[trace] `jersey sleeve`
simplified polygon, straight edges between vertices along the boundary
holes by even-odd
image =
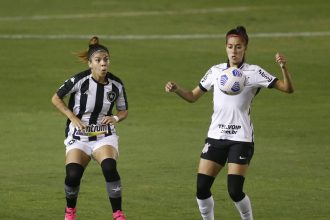
[[[126,93],[124,86],[123,86],[119,95],[118,99],[116,101],[116,108],[119,112],[120,111],[128,110],[128,103]]]
[[[211,90],[213,86],[213,80],[214,74],[214,70],[211,69],[213,68],[210,68],[203,77],[200,81],[199,86],[201,90],[205,92]]]
[[[278,79],[274,76],[266,71],[260,67],[259,66],[256,70],[255,79],[255,83],[259,85],[260,87],[273,88],[275,84],[275,83]]]
[[[69,79],[64,82],[59,89],[58,88],[57,94],[60,98],[64,98],[65,96],[74,92],[77,90],[77,83],[74,81],[76,80],[75,77],[73,77]]]

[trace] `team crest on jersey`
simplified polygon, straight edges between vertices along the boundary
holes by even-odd
[[[107,98],[109,102],[113,102],[116,98],[117,96],[115,92],[112,91],[107,93]]]

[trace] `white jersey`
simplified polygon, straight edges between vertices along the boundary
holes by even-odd
[[[106,78],[108,82],[107,84],[101,84],[93,79],[90,69],[75,75],[71,78],[65,81],[63,85],[58,89],[57,94],[61,99],[70,94],[70,99],[68,105],[69,109],[87,126],[87,132],[102,133],[99,135],[90,137],[80,134],[81,132],[74,128],[70,120],[67,121],[66,136],[73,139],[85,141],[93,141],[99,138],[116,133],[114,125],[101,125],[101,121],[104,116],[110,116],[114,114],[112,112],[115,105],[117,110],[128,110],[128,105],[124,85],[120,79],[111,73],[107,73]]]
[[[210,68],[201,80],[199,86],[204,92],[213,89],[213,102],[214,106],[212,118],[208,133],[208,138],[219,139],[223,139],[246,142],[253,142],[254,138],[253,125],[250,116],[250,106],[253,99],[262,87],[272,88],[277,80],[278,79],[258,66],[244,63],[239,67],[246,77],[246,84],[244,89],[239,95],[227,95],[220,91],[217,82],[222,71],[228,68],[228,63],[221,63]]]

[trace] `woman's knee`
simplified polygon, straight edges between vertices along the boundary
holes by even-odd
[[[66,185],[71,187],[75,187],[80,185],[80,181],[83,175],[84,171],[84,167],[81,165],[77,163],[70,163],[66,165],[66,172],[65,183]]]
[[[229,174],[227,178],[227,184],[228,192],[232,200],[235,202],[241,201],[245,196],[244,192],[243,191],[244,180],[245,180],[244,176],[238,175]]]
[[[117,170],[117,165],[116,160],[111,158],[106,158],[108,159],[104,159],[101,163],[101,166],[103,174],[105,178],[106,182],[111,182],[120,180],[120,178],[119,174]]]
[[[201,200],[209,198],[211,195],[211,190],[210,190],[215,178],[216,177],[209,176],[204,174],[198,173],[197,176],[197,188],[196,197]]]

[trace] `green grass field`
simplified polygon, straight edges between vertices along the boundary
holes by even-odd
[[[269,90],[263,90],[253,102],[252,111],[256,136],[254,157],[246,180],[245,189],[252,201],[255,220],[325,220],[330,218],[330,160],[329,127],[330,122],[329,61],[330,39],[330,2],[326,0],[268,0],[234,1],[200,0],[128,0],[124,1],[104,0],[89,1],[85,0],[14,1],[2,0],[0,10],[0,37],[1,41],[0,92],[2,96],[0,104],[0,220],[62,219],[65,204],[63,188],[64,176],[64,147],[63,142],[65,119],[51,104],[50,98],[65,79],[87,67],[71,54],[85,49],[91,35],[101,35],[101,42],[110,48],[112,55],[111,71],[123,79],[127,90],[129,102],[129,118],[117,127],[120,137],[120,149],[119,168],[124,188],[123,206],[129,220],[196,220],[200,219],[195,197],[196,170],[212,111],[212,98],[210,93],[194,104],[188,104],[174,95],[164,93],[164,85],[169,80],[174,80],[187,88],[194,88],[209,67],[226,60],[223,35],[232,28],[243,23],[250,35],[250,42],[247,56],[248,62],[257,64],[280,77],[280,71],[273,58],[278,50],[286,55],[296,90],[292,96]],[[103,177],[99,167],[94,161],[87,169],[83,178],[78,203],[78,216],[80,220],[94,219],[101,220],[112,219]],[[216,219],[234,220],[240,218],[226,191],[226,172],[221,172],[213,187]],[[279,37],[276,33],[288,34]]]

